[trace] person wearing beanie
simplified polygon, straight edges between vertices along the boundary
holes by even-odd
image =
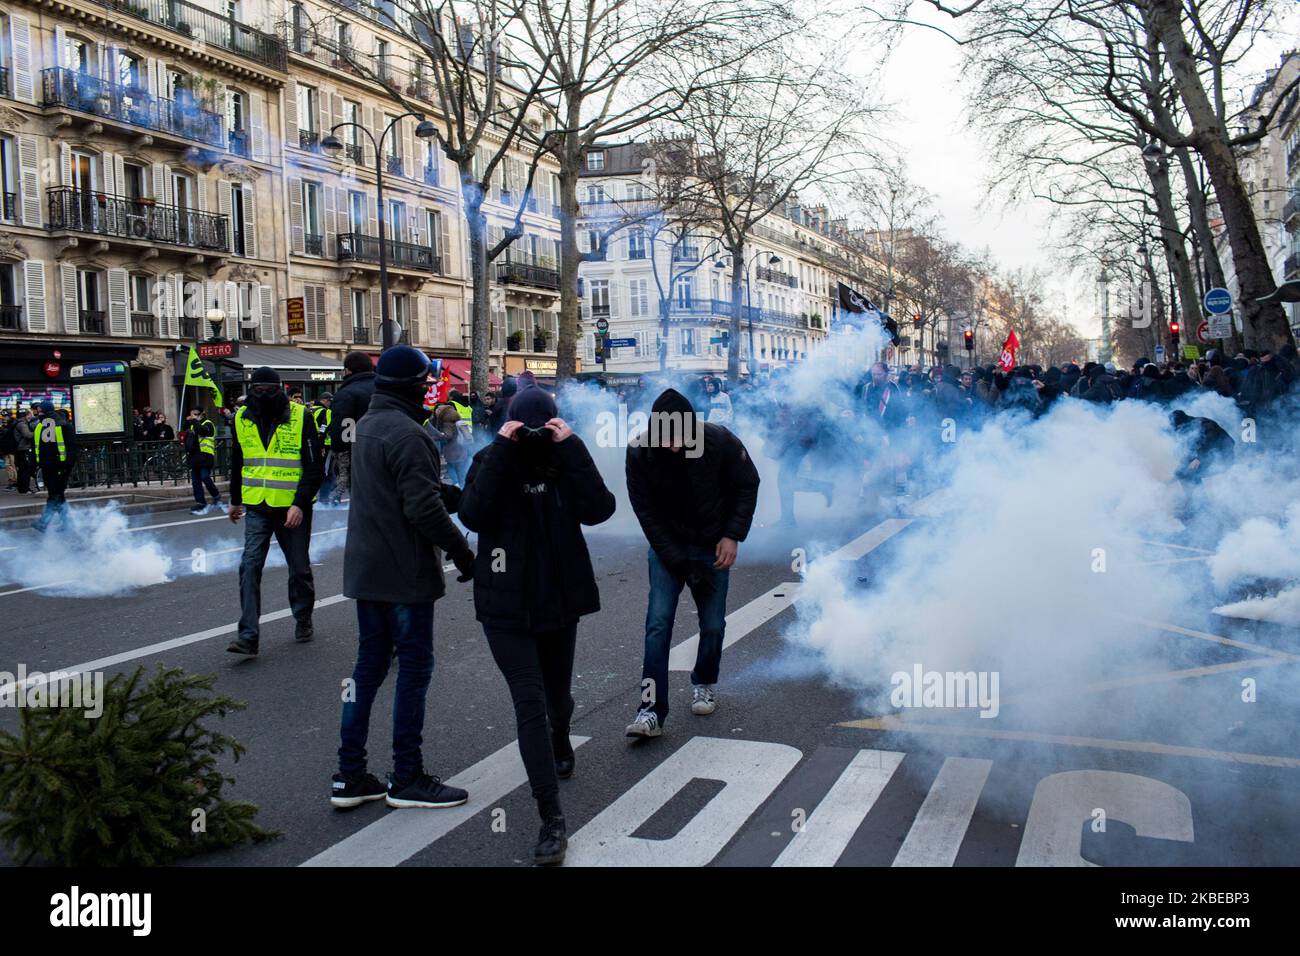
[[[742,441],[726,428],[700,420],[686,397],[669,387],[653,402],[648,429],[628,443],[626,473],[630,502],[651,548],[648,556],[650,581],[641,690],[642,704],[625,735],[642,739],[659,736],[669,710],[668,664],[674,618],[682,589],[689,587],[699,615],[700,636],[695,665],[690,677],[693,688],[692,713],[702,717],[716,710],[715,684],[718,678],[724,636],[729,570],[735,563],[739,543],[747,536],[754,514],[761,479]]]
[[[578,619],[600,610],[599,592],[581,526],[601,524],[613,515],[616,504],[583,442],[559,416],[552,395],[535,385],[521,387],[511,401],[509,418],[490,444],[473,456],[458,514],[466,527],[479,535],[474,581],[475,611],[496,662],[509,687],[515,710],[519,748],[542,824],[533,860],[540,865],[561,863],[567,846],[567,830],[559,800],[558,779],[572,776],[575,762],[568,732],[574,708],[571,683]]]
[[[334,501],[339,504],[350,491],[350,460],[355,426],[367,410],[375,388],[374,361],[369,353],[356,351],[344,356],[343,382],[333,399],[330,415],[329,439],[334,465]]]
[[[272,537],[278,542],[289,570],[288,597],[295,624],[294,641],[308,643],[314,636],[312,617],[316,595],[309,554],[313,505],[323,478],[323,448],[314,420],[303,405],[289,401],[277,371],[263,366],[252,373],[245,406],[236,414],[232,447],[229,519],[236,523],[246,516],[244,548],[239,571],[241,614],[236,639],[226,648],[229,652],[252,657],[259,653],[262,576]]]
[[[426,701],[434,666],[433,645],[434,603],[444,595],[443,554],[449,554],[459,573],[457,581],[469,582],[474,576],[474,552],[448,514],[456,509],[459,490],[440,483],[441,464],[435,442],[422,427],[430,364],[423,352],[402,344],[383,351],[375,368],[375,391],[365,415],[356,423],[351,453],[351,496],[344,556],[343,595],[356,601],[358,648],[352,677],[354,693],[342,706],[338,771],[332,779],[331,805],[344,810],[378,798],[397,808],[442,808],[465,804],[469,794],[427,773],[422,755]],[[368,771],[366,748],[372,705],[395,657],[398,667],[393,708],[393,766],[386,786]]]
[[[66,492],[68,481],[77,459],[76,431],[65,408],[56,409],[50,400],[40,402],[38,418],[33,429],[34,456],[47,493],[47,500],[42,512],[32,527],[39,532],[45,532],[56,515],[60,522],[60,529],[67,529],[68,511]]]

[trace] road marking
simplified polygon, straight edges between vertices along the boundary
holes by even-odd
[[[717,855],[801,759],[801,751],[789,745],[748,740],[697,736],[692,738],[579,830],[570,840],[566,866],[705,866]],[[649,839],[631,836],[677,793],[694,779],[721,781],[726,785],[669,839]]]
[[[1071,686],[1067,688],[1055,687],[1024,694],[1001,696],[1003,706],[1043,697],[1057,698],[1064,693],[1070,695],[1098,693],[1120,688],[1204,677],[1237,670],[1276,666],[1293,662],[1281,657],[1248,658],[1247,659],[1187,669],[1154,673],[1094,683],[1077,687]]]
[[[1003,731],[928,724],[915,724],[889,716],[843,722],[837,725],[845,728],[930,735],[984,738],[1147,753],[1215,760],[1231,763],[1290,768],[1300,768],[1300,758],[1241,752],[1223,751],[1154,742],[1046,734],[1027,731]]]
[[[865,749],[857,753],[773,864],[777,867],[804,866],[833,866],[873,806],[905,756],[900,752]]]
[[[1120,540],[1160,547],[1169,549],[1191,551],[1200,553],[1206,555],[1215,555],[1215,551],[1183,545],[1133,538],[1121,538]]]
[[[951,867],[954,863],[992,766],[992,760],[948,756],[944,762],[892,864],[896,867]]]
[[[459,807],[435,810],[417,808],[392,811],[299,865],[306,867],[366,867],[397,866],[527,782],[527,776],[516,739],[445,782],[469,791],[469,802]],[[570,740],[575,750],[592,738],[572,735]]]
[[[1142,567],[1166,565],[1181,563],[1205,561],[1209,560],[1214,556],[1209,554],[1186,557],[1173,558],[1149,561],[1140,561],[1129,564],[1121,564],[1113,566],[1111,570],[1120,570],[1133,567]]]
[[[1205,632],[1176,625],[1153,621],[1127,615],[1116,615],[1120,618],[1152,628],[1220,644],[1293,661],[1300,661],[1300,656],[1260,645],[1241,641]]]
[[[726,616],[723,649],[729,647],[791,606],[799,598],[800,582],[782,583]],[[916,519],[906,518],[893,518],[883,521],[858,537],[816,560],[835,561],[857,561],[908,527]],[[679,672],[693,670],[697,656],[700,636],[698,632],[670,649],[669,670]],[[936,493],[917,503],[918,507],[936,497]]]
[[[1142,837],[1191,843],[1194,839],[1191,804],[1184,792],[1164,782],[1135,774],[1102,770],[1079,770],[1055,773],[1039,781],[1035,789],[1015,866],[1098,866],[1081,857],[1082,829],[1085,823],[1104,829],[1112,820],[1127,823]]]

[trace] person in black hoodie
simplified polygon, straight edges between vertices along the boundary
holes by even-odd
[[[558,797],[558,778],[572,776],[575,756],[568,737],[574,705],[570,690],[578,618],[600,610],[598,589],[581,527],[606,522],[617,506],[584,444],[560,417],[550,394],[535,385],[521,388],[511,401],[506,421],[492,442],[474,456],[460,501],[459,516],[465,527],[478,533],[478,556],[474,572],[475,608],[495,660],[509,686],[515,709],[519,747],[543,824],[533,858],[538,865],[562,862],[567,844],[567,830]]]
[[[689,586],[699,614],[700,636],[695,667],[690,676],[693,687],[692,714],[710,715],[716,707],[714,687],[718,677],[724,634],[729,571],[736,559],[738,545],[748,534],[757,501],[759,474],[741,440],[724,427],[701,421],[685,396],[670,388],[664,391],[653,403],[649,429],[630,441],[625,463],[630,502],[651,547],[648,556],[650,579],[640,709],[626,731],[627,737],[658,737],[668,712],[668,662],[674,617],[682,589]]]
[[[328,434],[334,467],[333,500],[340,501],[350,490],[351,456],[356,425],[367,410],[375,389],[375,375],[373,361],[368,353],[352,352],[344,357],[344,378],[332,401]]]

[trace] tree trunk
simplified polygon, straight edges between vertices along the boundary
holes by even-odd
[[[1204,275],[1198,272],[1197,279],[1201,287],[1197,302],[1197,312],[1199,316],[1201,299],[1209,288],[1226,288],[1226,279],[1209,223],[1206,199],[1195,170],[1190,153],[1187,149],[1179,149],[1175,151],[1181,166],[1186,187],[1186,194],[1191,222],[1204,265]],[[1243,346],[1234,325],[1233,334],[1230,341],[1235,352]],[[1219,339],[1220,347],[1224,345],[1225,339]]]
[[[1246,347],[1274,350],[1292,339],[1284,309],[1276,302],[1261,303],[1256,300],[1274,291],[1275,286],[1268,259],[1248,195],[1237,168],[1226,127],[1219,118],[1201,80],[1196,60],[1181,27],[1181,0],[1149,0],[1145,13],[1149,29],[1158,37],[1164,49],[1174,81],[1191,123],[1196,149],[1204,158],[1229,238],[1235,268]],[[1199,308],[1195,319],[1199,324]]]
[[[491,289],[488,272],[486,237],[487,229],[486,218],[482,211],[482,197],[471,160],[459,168],[465,207],[465,218],[469,241],[470,272],[472,301],[471,326],[471,371],[470,390],[481,395],[487,394],[488,387],[490,352],[489,332],[491,307]]]
[[[1199,323],[1201,311],[1195,283],[1173,200],[1167,161],[1163,157],[1158,163],[1144,163],[1153,188],[1167,267],[1175,278],[1183,325],[1188,326],[1186,338],[1195,334],[1196,327]],[[1154,289],[1159,285],[1153,270],[1150,279]],[[1159,321],[1153,313],[1153,322]]]
[[[731,294],[731,310],[729,332],[729,343],[727,361],[727,377],[729,384],[734,386],[739,382],[743,307],[744,303],[742,284],[745,278],[744,261],[745,245],[743,241],[729,249],[732,259]],[[748,372],[751,381],[755,378],[756,357],[753,353],[753,344],[751,339],[746,341],[744,348],[748,349]]]
[[[557,385],[571,379],[577,374],[577,340],[581,330],[580,305],[578,291],[580,260],[577,238],[579,209],[577,189],[585,148],[583,138],[569,132],[564,137],[562,147],[558,152],[561,217],[560,222],[561,239],[559,328],[557,340]],[[569,103],[568,130],[579,129],[579,104]]]

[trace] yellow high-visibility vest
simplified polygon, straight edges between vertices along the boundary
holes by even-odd
[[[330,425],[332,420],[332,409],[322,406],[314,410],[314,420],[318,430],[322,437],[324,446],[328,448],[331,444],[328,431]]]
[[[469,427],[472,434],[472,408],[468,405],[449,400],[458,413],[460,419],[469,422]]]
[[[291,402],[289,421],[276,427],[268,446],[263,445],[256,425],[248,415],[247,409],[241,409],[236,418],[236,435],[243,457],[241,492],[243,504],[263,504],[277,508],[286,508],[292,505],[303,471],[301,455],[305,407]]]
[[[205,430],[199,434],[198,445],[200,453],[211,455],[215,456],[215,430],[211,423],[205,422],[195,427]]]
[[[67,452],[63,428],[60,424],[54,423],[55,442],[60,463],[67,461]],[[38,423],[33,433],[34,447],[39,461],[39,455],[42,439],[42,432],[46,422]]]

